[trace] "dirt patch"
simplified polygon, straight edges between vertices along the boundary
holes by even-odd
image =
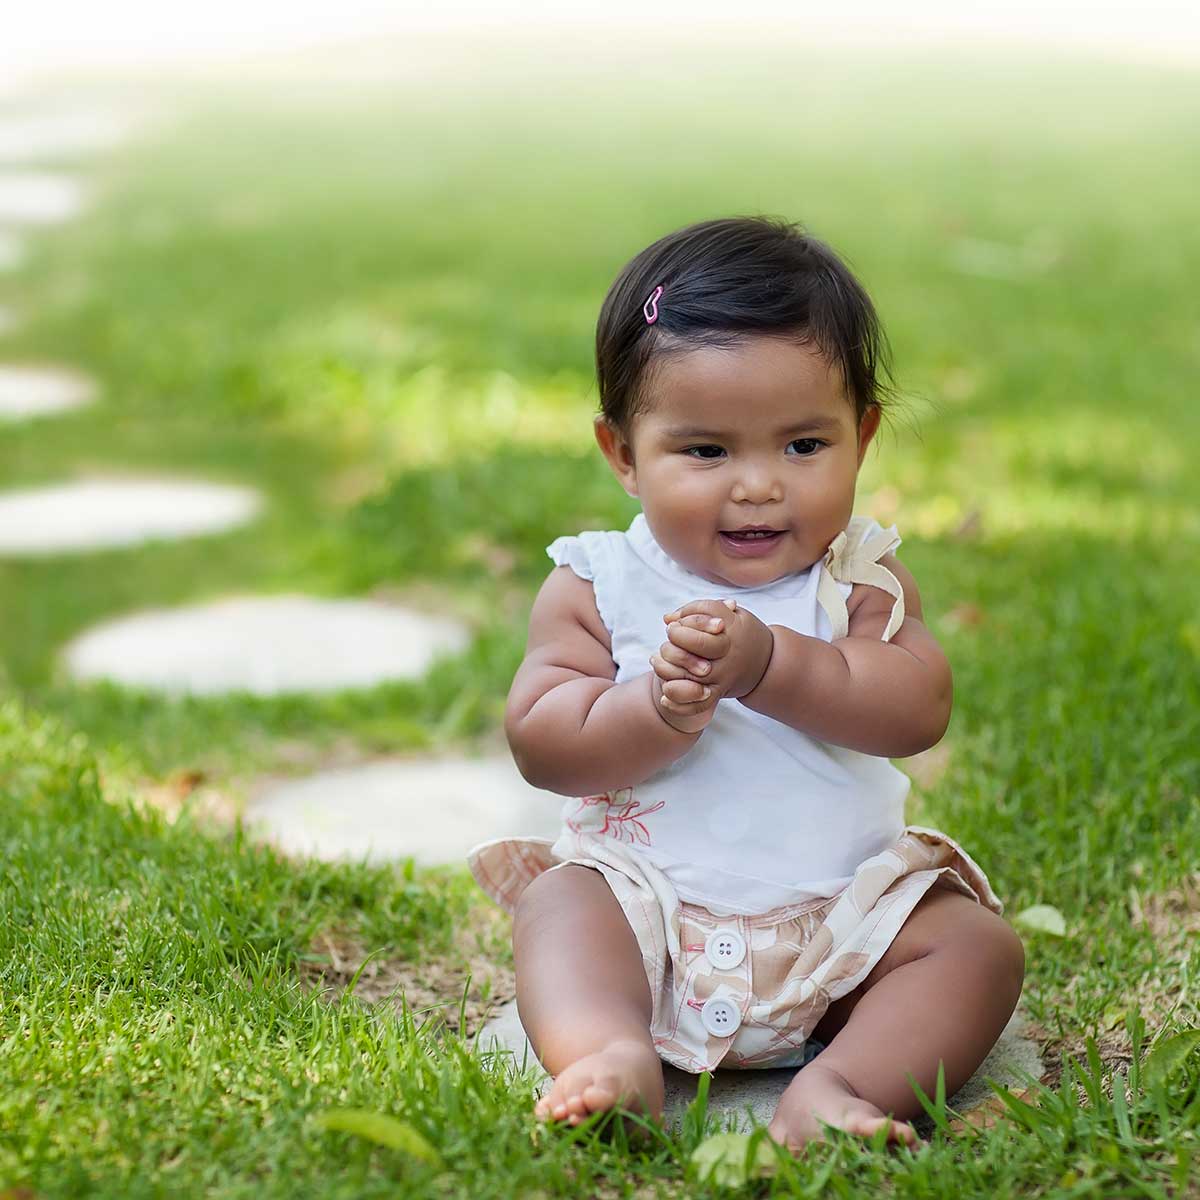
[[[1129,904],[1131,918],[1134,924],[1146,927],[1167,953],[1182,955],[1185,951],[1187,942],[1200,932],[1200,872],[1195,872],[1177,887],[1167,892],[1143,899],[1135,889],[1131,890]]]
[[[1039,1081],[1052,1090],[1059,1086],[1068,1056],[1086,1064],[1086,1035],[1081,1032],[1071,1032],[1064,1036],[1050,1031],[1033,1019],[1026,1026],[1027,1035],[1039,1043],[1039,1051],[1047,1068]],[[1095,1039],[1102,1063],[1109,1069],[1127,1069],[1133,1057],[1126,1030],[1122,1028],[1104,1031]]]
[[[204,771],[196,769],[177,770],[160,781],[142,781],[132,788],[131,803],[140,810],[148,807],[160,811],[172,825],[186,807],[199,824],[226,830],[234,826],[240,810],[239,803],[230,792],[213,785]],[[113,785],[111,794],[120,795],[125,789],[124,781],[118,779],[110,781],[102,769],[101,784],[104,794],[110,794],[109,781]]]
[[[1200,872],[1195,872],[1173,889],[1144,897],[1135,887],[1130,889],[1127,903],[1131,925],[1147,930],[1157,946],[1153,967],[1127,986],[1121,1004],[1112,1006],[1103,1019],[1104,1027],[1094,1035],[1099,1055],[1107,1070],[1127,1070],[1134,1057],[1126,1024],[1126,1015],[1139,1013],[1144,1021],[1147,1041],[1177,1012],[1180,996],[1180,966],[1186,956],[1194,952],[1200,935]],[[1087,1031],[1071,1031],[1065,1036],[1030,1021],[1029,1034],[1041,1043],[1041,1051],[1048,1070],[1042,1081],[1052,1088],[1059,1083],[1067,1055],[1086,1063]],[[1083,983],[1078,975],[1067,984],[1064,1006],[1069,1009],[1071,993]]]
[[[470,1039],[497,1007],[516,997],[515,978],[511,966],[497,962],[497,946],[508,938],[508,917],[490,906],[476,908],[461,925],[448,955],[418,962],[376,956],[363,966],[369,952],[359,939],[336,929],[322,931],[314,940],[310,958],[300,964],[301,981],[306,987],[323,992],[332,1003],[339,1000],[361,969],[353,994],[371,1004],[389,1000],[399,1009],[404,1002],[419,1023],[430,1020],[443,1022],[448,1029]]]

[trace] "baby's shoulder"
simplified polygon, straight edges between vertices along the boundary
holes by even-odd
[[[577,534],[558,538],[546,548],[547,554],[558,567],[565,567],[580,579],[588,582],[591,603],[606,634],[606,641],[611,645],[612,636],[627,607],[625,596],[626,586],[631,569],[628,542],[625,534],[620,531],[587,530]]]
[[[572,647],[568,656],[576,661],[586,661],[592,669],[585,673],[606,674],[610,679],[615,673],[615,666],[611,660],[611,636],[601,616],[593,584],[565,564],[553,567],[536,596],[530,614],[527,654],[539,648],[551,646],[560,651]],[[603,660],[598,656],[600,648],[604,651]]]

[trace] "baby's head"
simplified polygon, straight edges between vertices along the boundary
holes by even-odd
[[[758,587],[813,565],[851,518],[858,468],[878,425],[887,389],[887,345],[868,295],[834,252],[793,225],[761,218],[728,218],[695,224],[659,239],[624,266],[604,300],[597,328],[596,352],[601,412],[595,419],[597,441],[626,492],[639,498],[650,530],[667,554],[683,567],[715,584]],[[748,525],[776,531],[767,537],[737,536]]]

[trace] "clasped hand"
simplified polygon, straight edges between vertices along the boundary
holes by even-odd
[[[649,660],[654,673],[654,700],[662,717],[682,732],[699,732],[711,719],[719,699],[743,697],[757,686],[767,669],[773,646],[773,635],[769,627],[733,600],[696,600],[683,605],[664,616],[668,639]]]

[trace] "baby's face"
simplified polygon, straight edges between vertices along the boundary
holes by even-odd
[[[649,529],[665,552],[681,566],[719,586],[759,587],[812,566],[851,518],[859,465],[878,423],[878,410],[868,411],[859,427],[852,402],[844,395],[839,372],[815,349],[772,338],[756,337],[730,349],[700,348],[665,357],[652,377],[652,410],[634,420],[631,445],[621,442],[598,423],[597,440],[626,491],[640,499]],[[761,540],[742,540],[730,535],[747,525],[766,526],[777,533]]]

